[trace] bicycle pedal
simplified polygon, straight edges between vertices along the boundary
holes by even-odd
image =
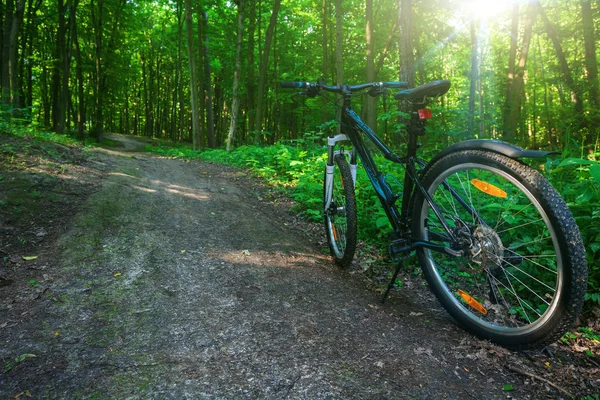
[[[410,248],[406,239],[396,239],[389,244],[387,250],[389,259],[393,261],[398,262],[403,261],[408,258],[407,252]]]

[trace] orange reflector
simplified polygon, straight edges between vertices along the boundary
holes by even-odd
[[[333,222],[331,222],[331,226],[334,240],[337,241],[338,239],[337,228],[336,230],[335,226]]]
[[[468,294],[462,290],[459,289],[458,292],[460,296],[464,299],[466,303],[476,310],[486,316],[487,312],[487,311],[484,306]]]
[[[505,198],[507,197],[507,193],[501,189],[489,183],[476,179],[472,179],[471,184],[481,191],[495,197]]]

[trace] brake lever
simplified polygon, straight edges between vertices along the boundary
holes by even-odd
[[[305,91],[301,93],[301,94],[305,95],[310,98],[313,98],[319,95],[319,91],[318,87],[310,87]]]
[[[368,94],[372,97],[376,97],[387,92],[387,87],[374,87],[370,89],[369,88]]]

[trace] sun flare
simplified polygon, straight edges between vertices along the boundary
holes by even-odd
[[[465,0],[464,2],[463,9],[466,13],[474,17],[485,18],[493,18],[505,13],[517,0]]]

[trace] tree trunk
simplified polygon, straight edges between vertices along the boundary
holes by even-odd
[[[237,29],[236,52],[234,77],[233,88],[233,97],[231,109],[231,118],[227,140],[226,151],[230,151],[233,143],[235,131],[236,132],[239,107],[239,97],[238,90],[240,77],[241,63],[241,50],[243,30],[243,13],[244,1],[240,0],[237,5],[238,10],[237,21]]]
[[[326,83],[328,80],[329,60],[328,57],[328,39],[327,35],[328,27],[328,0],[323,0],[321,9],[322,13],[322,76]]]
[[[470,82],[469,103],[468,126],[468,136],[472,137],[474,133],[475,119],[475,107],[478,78],[479,80],[478,71],[478,42],[475,19],[472,19],[470,24],[471,42],[471,65]]]
[[[399,0],[399,17],[400,39],[400,71],[399,75],[400,81],[407,81],[412,88],[415,85],[414,74],[414,52],[413,29],[413,0]]]
[[[112,5],[111,9],[105,11],[105,0],[91,0],[90,4],[91,12],[91,20],[93,29],[94,41],[93,45],[94,49],[95,79],[94,85],[95,107],[94,135],[99,142],[103,139],[104,127],[104,104],[107,92],[107,71],[111,68],[107,66],[110,62],[116,49],[115,41],[120,35],[120,21],[124,8],[128,4],[128,0],[119,0],[115,3],[108,3]],[[104,16],[112,17],[112,26],[109,26],[109,40],[105,45],[104,40]]]
[[[515,69],[515,75],[509,90],[510,97],[507,100],[507,107],[504,118],[505,123],[503,135],[506,140],[514,142],[516,138],[517,128],[520,119],[522,102],[521,102],[524,86],[524,77],[528,56],[534,23],[536,18],[537,8],[534,3],[530,2],[527,8],[524,27],[523,42],[518,64]]]
[[[66,122],[67,110],[69,102],[69,83],[71,59],[72,54],[70,42],[72,35],[68,32],[73,29],[75,12],[72,12],[74,5],[69,2],[71,1],[57,0],[58,18],[58,22],[56,44],[56,63],[54,75],[55,84],[54,105],[54,117],[53,126],[56,133],[60,134],[64,133],[66,126]],[[70,11],[67,19],[66,16],[66,11]]]
[[[374,29],[373,22],[373,0],[366,0],[366,50],[367,72],[367,82],[374,82],[376,79],[375,73],[374,56],[373,29]],[[366,117],[365,121],[372,130],[376,131],[377,129],[376,99],[371,96],[366,96]]]
[[[256,19],[256,1],[249,1],[246,6],[249,7],[249,13],[248,38],[247,42],[248,52],[247,79],[246,83],[247,91],[247,98],[246,113],[248,117],[248,126],[247,130],[250,131],[255,129],[256,112],[255,107],[255,45]]]
[[[85,112],[85,99],[83,69],[81,51],[76,22],[73,26],[73,39],[75,50],[76,73],[78,101],[77,124],[78,139],[83,141],[84,137],[85,123],[86,119]],[[72,12],[75,13],[76,7],[78,6],[79,0],[75,0]],[[75,22],[75,17],[72,18]]]
[[[25,5],[25,0],[19,0],[15,2],[7,1],[5,17],[5,25],[3,37],[4,43],[2,69],[2,102],[9,105],[12,108],[19,107],[21,94],[19,81],[18,44],[20,29],[23,22]]]
[[[97,8],[95,4],[95,0],[91,0],[90,6],[91,8],[92,23],[94,28],[94,42],[95,81],[95,110],[96,112],[93,131],[96,140],[101,141],[103,138],[103,119],[104,77],[103,78],[104,72],[102,67],[103,35],[103,14],[104,0],[97,0]]]
[[[577,88],[560,42],[556,29],[547,16],[539,0],[534,0],[534,2],[537,7],[541,17],[545,25],[547,33],[554,46],[564,80],[571,93],[571,98],[576,115],[576,121],[583,121],[583,102],[581,96],[581,94]]]
[[[596,53],[596,47],[597,43],[595,37],[591,0],[581,0],[582,10],[582,18],[585,46],[585,63],[590,103],[598,110],[600,107],[600,88],[598,76],[598,65]]]
[[[185,14],[186,28],[188,56],[190,75],[190,87],[192,107],[192,137],[193,149],[196,150],[199,148],[199,139],[200,133],[199,124],[198,101],[197,69],[195,57],[193,38],[192,11],[192,0],[185,0]]]
[[[257,99],[255,127],[255,142],[258,142],[262,131],[263,121],[262,122],[265,100],[264,98],[265,94],[265,83],[269,57],[270,49],[277,20],[277,16],[281,5],[281,0],[274,0],[274,5],[269,24],[266,33],[264,46],[260,62]]]
[[[10,105],[10,87],[9,64],[11,43],[10,42],[10,35],[14,11],[14,0],[7,0],[5,5],[3,3],[3,11],[0,15],[0,20],[2,23],[1,30],[2,28],[2,47],[0,50],[0,99],[0,103],[7,105]]]
[[[176,5],[177,9],[176,15],[177,13],[178,41],[176,73],[175,92],[173,98],[174,104],[173,104],[172,139],[175,141],[181,141],[183,136],[183,117],[184,113],[183,102],[183,77],[182,70],[183,72],[182,41],[183,33],[182,8],[179,0]]]
[[[37,34],[37,22],[34,18],[43,0],[37,0],[34,5],[33,0],[28,0],[25,20],[26,22],[25,33],[22,37],[22,42],[21,46],[22,50],[22,59],[31,59],[37,49],[35,49],[34,44]],[[22,102],[25,108],[33,105],[33,90],[34,80],[33,76],[34,62],[28,62],[26,63],[21,63],[21,83],[25,82],[26,88],[24,88],[23,93],[24,98]],[[2,19],[0,16],[0,37],[2,33]],[[2,41],[0,38],[0,44]]]
[[[587,142],[591,144],[597,141],[598,126],[600,125],[600,88],[598,76],[598,66],[596,52],[596,42],[594,28],[593,12],[591,6],[591,0],[581,0],[582,18],[585,52],[585,67],[587,82],[589,100],[592,111],[589,117],[588,125],[590,132]]]
[[[202,11],[203,28],[204,32],[203,37],[204,71],[204,75],[203,84],[205,85],[207,96],[205,105],[207,115],[206,128],[207,139],[209,148],[215,148],[214,131],[213,102],[212,83],[211,79],[210,58],[208,44],[208,34],[207,30],[208,24],[208,15],[206,11]]]
[[[512,21],[510,34],[511,42],[509,53],[509,58],[507,80],[507,86],[503,117],[503,136],[508,137],[515,137],[515,129],[513,125],[512,119],[516,113],[513,94],[516,66],[516,56],[518,44],[519,22],[519,3],[515,2],[512,9]]]
[[[328,9],[328,0],[323,0],[321,9],[322,15],[322,77],[325,82],[329,84],[329,77],[328,70],[329,72],[328,39],[328,19],[329,14]],[[327,102],[327,98],[321,95],[321,122],[323,123],[327,121],[328,117]]]
[[[415,86],[414,50],[413,31],[413,0],[399,0],[398,20],[399,28],[399,41],[400,61],[399,80],[406,82],[412,87]],[[400,112],[409,113],[411,108],[408,102],[401,102],[397,105]],[[399,116],[398,119],[399,124],[405,124],[409,121]]]
[[[343,21],[342,0],[336,0],[335,3],[336,32],[336,81],[337,85],[343,84],[343,28],[342,30]],[[337,114],[337,119],[340,120],[341,114],[341,109],[338,109]],[[341,124],[337,124],[337,133],[339,134],[341,131]],[[337,95],[338,101],[339,101],[342,95]]]
[[[375,76],[378,76],[380,72],[383,67],[385,60],[389,52],[389,50],[392,44],[393,40],[397,38],[395,35],[398,28],[398,20],[396,20],[389,34],[385,45],[383,49],[380,53],[376,68],[375,69]]]

